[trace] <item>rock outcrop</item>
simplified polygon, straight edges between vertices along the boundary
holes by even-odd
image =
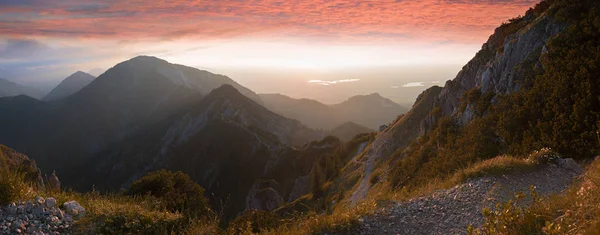
[[[27,156],[3,145],[0,145],[0,166],[4,169],[8,169],[9,171],[18,170],[25,174],[25,180],[40,188],[44,186],[44,182],[42,177],[41,170],[37,166],[35,160],[32,160]]]
[[[537,15],[530,11],[523,17],[512,21],[499,27],[473,59],[463,68],[453,80],[447,82],[437,98],[434,105],[440,107],[442,116],[452,115],[463,125],[473,119],[472,106],[460,113],[459,107],[463,94],[472,89],[479,89],[481,93],[492,92],[497,96],[511,93],[520,89],[523,83],[524,73],[522,67],[523,63],[539,64],[546,44],[555,36],[566,29],[566,25],[561,23],[544,13]],[[425,121],[424,126],[428,129],[433,127],[434,123]]]

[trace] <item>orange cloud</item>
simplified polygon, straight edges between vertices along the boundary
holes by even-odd
[[[25,36],[114,38],[120,40],[161,40],[179,38],[218,38],[239,36],[321,38],[329,40],[392,40],[407,39],[424,40],[436,42],[480,42],[485,40],[496,26],[508,19],[523,13],[538,1],[534,0],[332,0],[200,0],[193,1],[181,0],[169,0],[95,1],[91,0],[75,1],[8,0],[0,5],[0,35],[19,37]]]

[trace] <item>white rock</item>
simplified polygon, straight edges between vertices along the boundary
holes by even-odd
[[[36,196],[35,202],[39,204],[40,205],[44,204],[44,200],[45,202],[44,198],[43,198],[39,196],[37,198]]]
[[[48,197],[47,199],[46,197],[45,205],[46,203],[46,207],[51,208],[55,206],[56,204],[56,199],[52,197]]]
[[[71,202],[65,202],[63,205],[63,206],[68,214],[74,216],[76,216],[85,212],[85,210],[78,202],[74,201],[69,201]]]

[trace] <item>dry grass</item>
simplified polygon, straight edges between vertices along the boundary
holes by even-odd
[[[523,208],[518,206],[518,201],[509,202],[503,205],[494,212],[488,212],[483,229],[474,231],[469,231],[473,234],[600,234],[600,159],[596,159],[587,168],[585,173],[580,181],[572,186],[565,194],[555,195],[547,199],[542,200],[538,198],[532,205]]]
[[[358,219],[373,213],[378,208],[394,201],[404,201],[422,196],[429,195],[438,190],[444,190],[465,182],[469,180],[484,177],[494,177],[517,171],[531,171],[537,169],[539,161],[531,159],[537,159],[542,151],[535,151],[534,156],[516,157],[503,155],[477,163],[458,171],[450,177],[446,179],[433,179],[427,184],[417,188],[409,189],[398,189],[391,187],[389,183],[382,178],[377,183],[373,184],[366,199],[356,207],[348,209],[348,205],[339,202],[332,214],[316,214],[314,211],[306,215],[289,220],[284,225],[272,230],[263,232],[263,234],[319,234],[325,232],[344,232],[358,225]],[[381,176],[385,175],[383,169],[378,168],[374,170]],[[355,170],[347,172],[347,176],[360,172]],[[352,193],[347,193],[348,197]],[[381,166],[389,165],[388,163]]]
[[[454,184],[462,183],[470,179],[473,179],[485,177],[490,177],[501,176],[505,174],[510,173],[528,171],[535,170],[538,166],[535,161],[531,161],[527,159],[513,157],[513,156],[502,155],[497,157],[480,162],[473,165],[454,174],[454,175],[450,181]]]
[[[285,223],[277,228],[266,231],[262,231],[261,234],[271,235],[282,234],[296,235],[313,234],[319,234],[323,232],[346,232],[358,225],[359,219],[363,216],[371,214],[377,208],[377,204],[375,200],[366,200],[355,207],[350,209],[342,208],[333,212],[334,213],[328,215],[324,214],[316,214],[315,212],[311,212],[305,215],[295,218],[289,220]]]

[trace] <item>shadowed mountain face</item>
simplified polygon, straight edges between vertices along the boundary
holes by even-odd
[[[0,103],[0,119],[5,121],[0,124],[0,128],[7,131],[0,132],[0,142],[26,154],[37,161],[39,166],[46,171],[54,169],[61,173],[80,164],[107,147],[120,141],[126,136],[168,117],[181,108],[200,99],[211,90],[223,84],[231,84],[249,97],[259,100],[257,95],[226,77],[184,66],[171,64],[159,58],[140,56],[116,65],[78,92],[57,103],[44,103],[38,104],[32,101],[27,102],[24,98],[14,99],[3,99]],[[24,102],[30,105],[25,107],[18,107],[13,102]]]
[[[353,122],[371,129],[377,129],[382,125],[386,125],[395,120],[398,115],[405,113],[408,109],[397,104],[390,100],[380,96],[379,94],[374,94],[352,97],[346,101],[335,105],[326,105],[314,100],[306,99],[295,99],[279,94],[261,94],[261,97],[266,107],[289,118],[297,119],[306,125],[312,128],[331,130],[347,122]]]
[[[302,153],[314,149],[324,153],[332,152],[340,141],[319,148],[307,146],[300,149],[290,148],[324,137],[321,133],[306,128],[300,122],[282,117],[269,111],[252,100],[242,95],[230,85],[223,85],[201,100],[180,108],[176,114],[160,122],[134,134],[122,142],[92,158],[79,174],[86,176],[77,185],[88,187],[92,184],[101,189],[118,189],[129,184],[149,171],[163,168],[185,172],[206,189],[208,194],[220,200],[229,200],[230,208],[226,209],[226,216],[232,216],[251,206],[253,199],[258,189],[267,186],[273,190],[272,199],[278,201],[287,201],[297,178],[308,174],[312,166],[313,160],[319,154],[312,154],[308,157],[301,157]],[[263,180],[273,180],[278,183],[262,185]]]
[[[0,78],[0,97],[5,97],[22,95],[26,95],[37,99],[41,99],[44,95],[44,92],[41,91],[34,88],[29,87],[25,86]]]
[[[77,92],[92,82],[96,77],[86,73],[79,71],[66,78],[56,87],[47,95],[42,99],[45,101],[53,101],[60,100],[69,96]]]

